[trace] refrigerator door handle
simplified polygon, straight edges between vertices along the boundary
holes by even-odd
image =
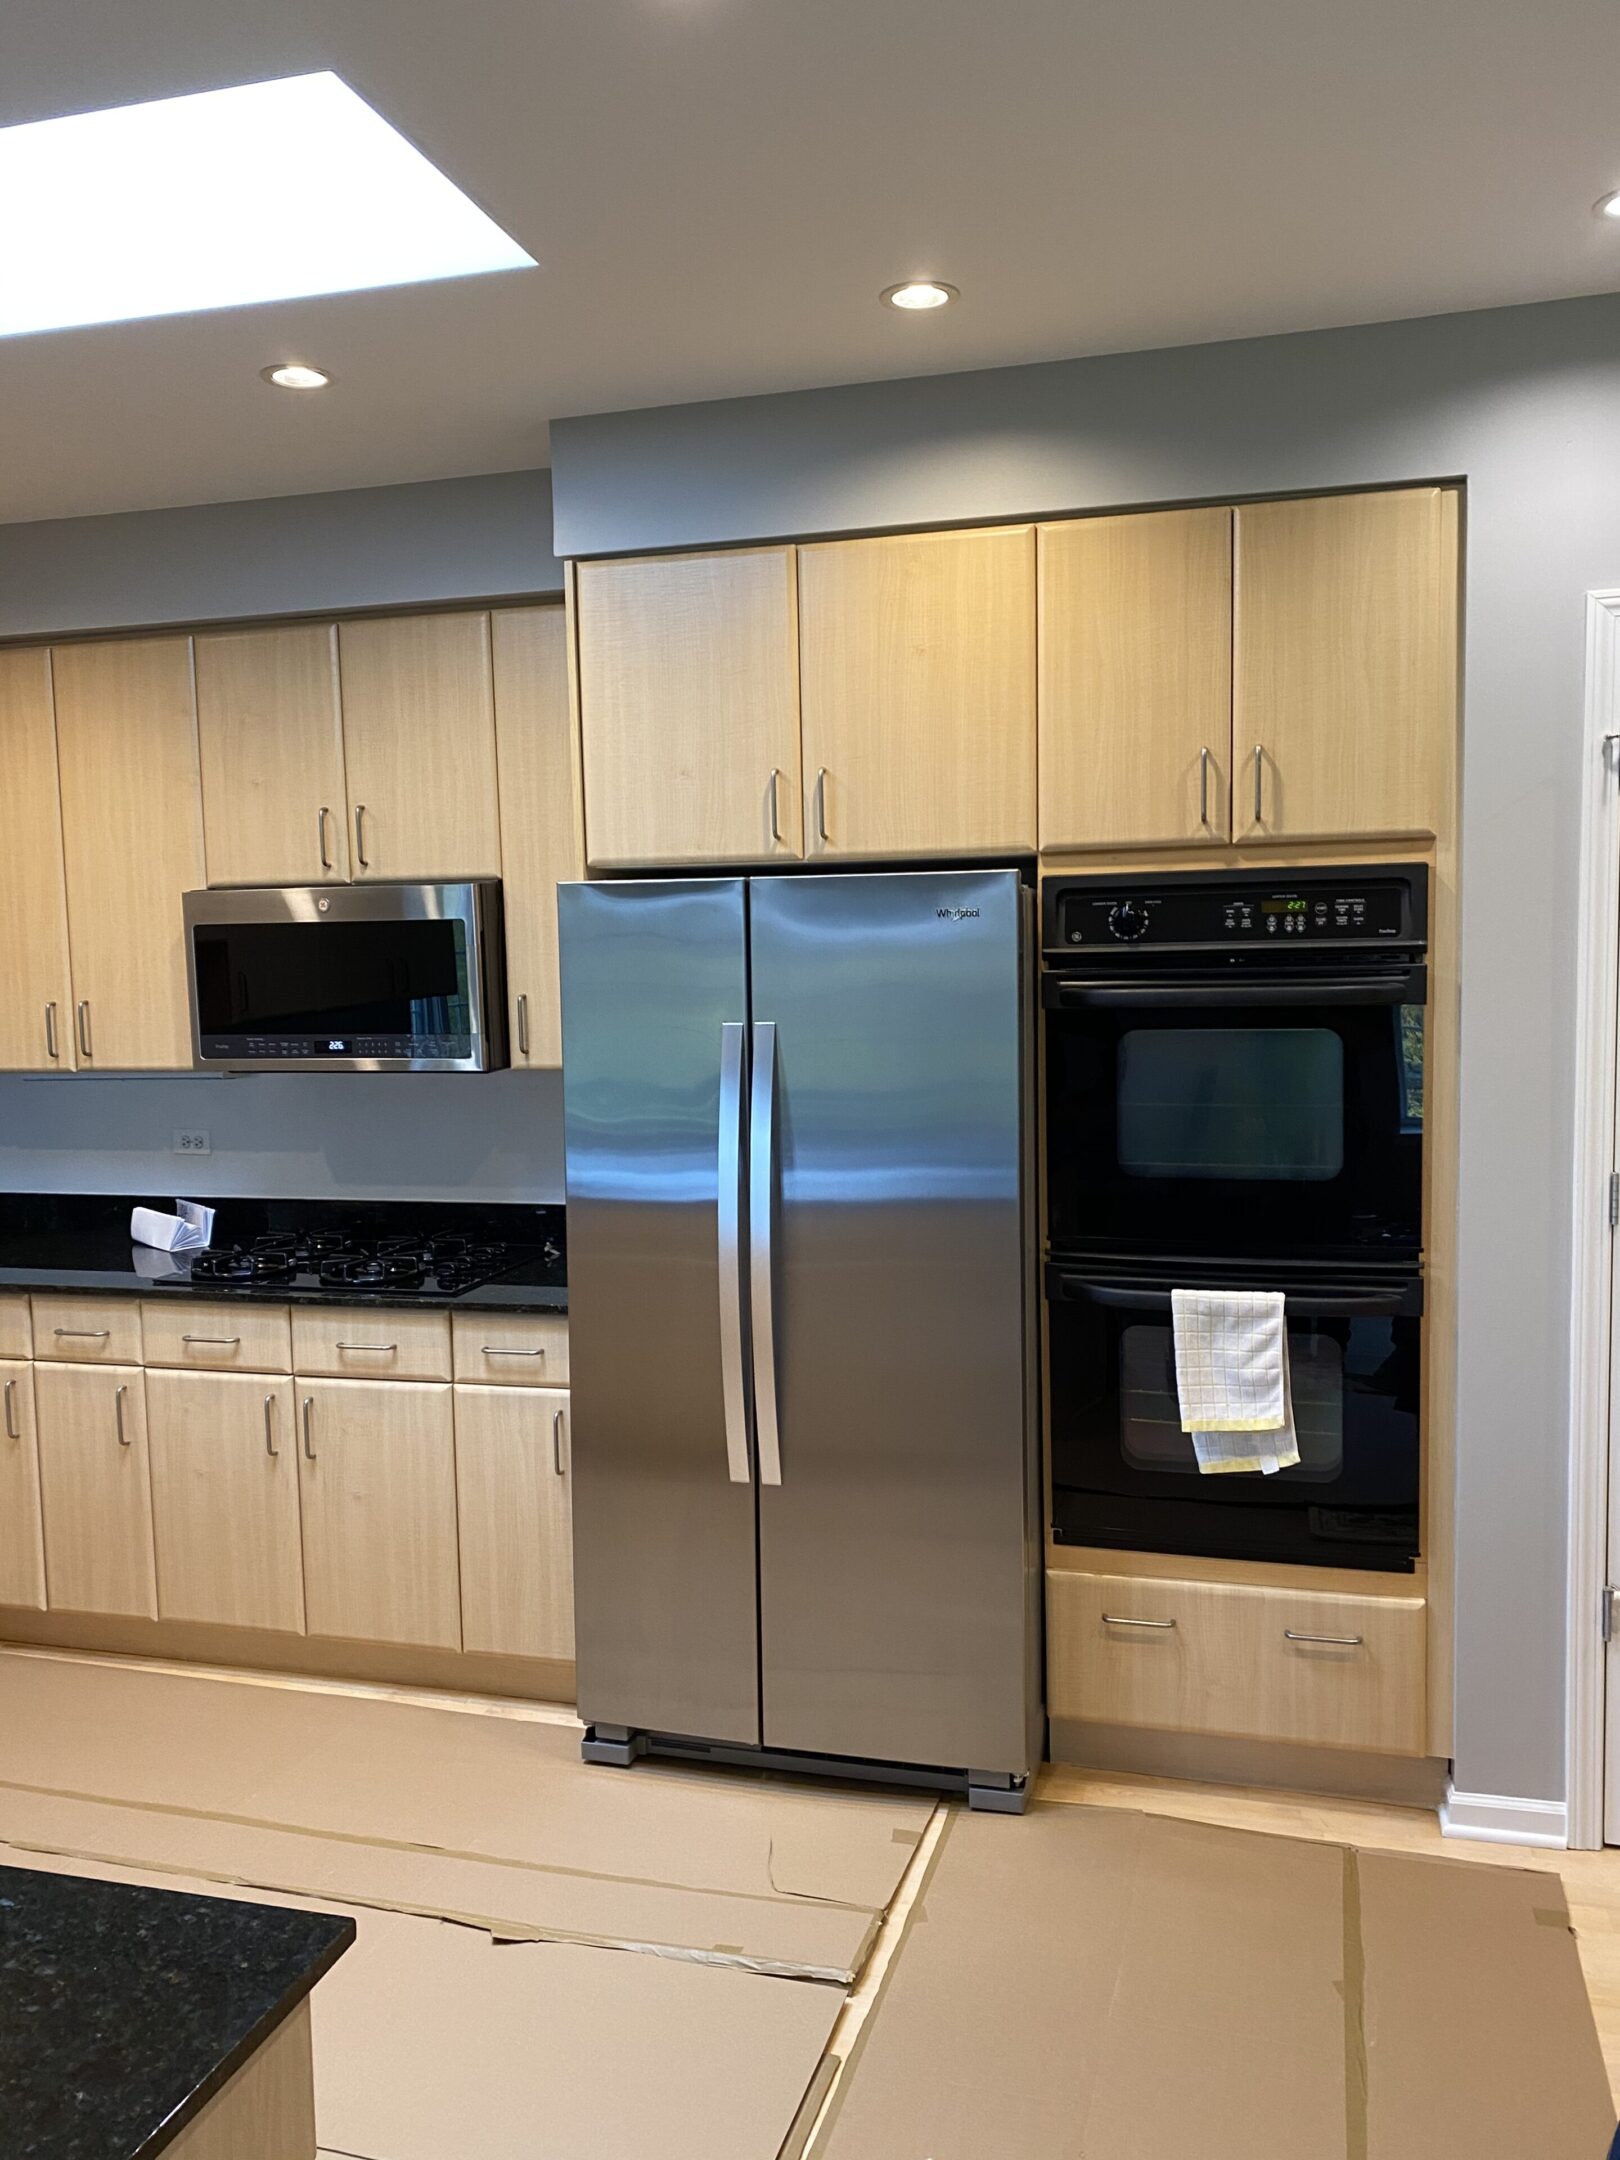
[[[754,1404],[761,1485],[781,1486],[782,1480],[776,1369],[773,1248],[776,1172],[776,1023],[759,1021],[754,1025],[749,1156],[749,1235]]]
[[[751,1475],[748,1440],[747,1386],[744,1365],[742,1314],[742,1207],[745,1025],[739,1022],[722,1024],[718,1133],[718,1237],[720,1334],[725,1434],[729,1481],[749,1484]]]

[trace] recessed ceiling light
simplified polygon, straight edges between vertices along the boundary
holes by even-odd
[[[892,307],[906,311],[927,311],[944,307],[960,297],[956,287],[936,280],[911,280],[886,288],[880,295],[881,300]]]
[[[1611,219],[1620,220],[1620,190],[1616,190],[1600,199],[1594,207],[1597,214]]]
[[[275,386],[291,390],[313,390],[328,386],[333,378],[321,370],[301,363],[284,363],[264,368],[260,371],[262,379]]]
[[[533,266],[533,258],[335,74],[323,72],[0,129],[0,336],[396,285]]]

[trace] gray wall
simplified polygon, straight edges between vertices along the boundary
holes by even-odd
[[[427,604],[561,591],[562,569],[552,551],[550,475],[541,470],[144,512],[0,525],[0,639],[366,608]]]
[[[1462,1012],[1456,1781],[1462,1789],[1558,1800],[1565,1793],[1563,1675],[1575,903],[1586,590],[1620,586],[1620,297],[1608,297],[1365,328],[556,422],[552,433],[558,551],[583,554],[1452,477],[1468,481],[1462,888]]]
[[[0,1078],[0,1192],[170,1193],[203,1199],[229,1196],[381,1198],[558,1203],[563,1200],[561,1074],[504,1072],[485,1075],[358,1075]],[[212,1154],[181,1159],[171,1148],[179,1130],[208,1132]]]

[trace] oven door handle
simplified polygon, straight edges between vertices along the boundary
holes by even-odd
[[[1427,968],[1420,964],[1403,970],[1370,976],[1227,980],[1213,979],[1116,982],[1048,975],[1043,981],[1043,1004],[1049,1009],[1068,1009],[1079,1006],[1151,1008],[1221,1008],[1344,1005],[1400,1006],[1425,1004],[1427,993]]]
[[[1299,1318],[1418,1317],[1423,1311],[1423,1287],[1420,1279],[1379,1290],[1346,1289],[1339,1292],[1327,1286],[1306,1286],[1297,1291],[1284,1286],[1286,1315]],[[1171,1288],[1095,1280],[1055,1269],[1051,1277],[1061,1301],[1088,1302],[1109,1309],[1170,1311],[1172,1300]]]

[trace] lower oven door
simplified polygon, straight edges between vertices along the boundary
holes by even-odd
[[[1414,1271],[1326,1282],[1288,1269],[1187,1267],[1168,1274],[1053,1262],[1048,1271],[1053,1535],[1061,1543],[1377,1569],[1407,1569],[1418,1552],[1422,1285]],[[1299,1464],[1275,1474],[1202,1474],[1179,1416],[1171,1319],[1171,1288],[1284,1290]]]

